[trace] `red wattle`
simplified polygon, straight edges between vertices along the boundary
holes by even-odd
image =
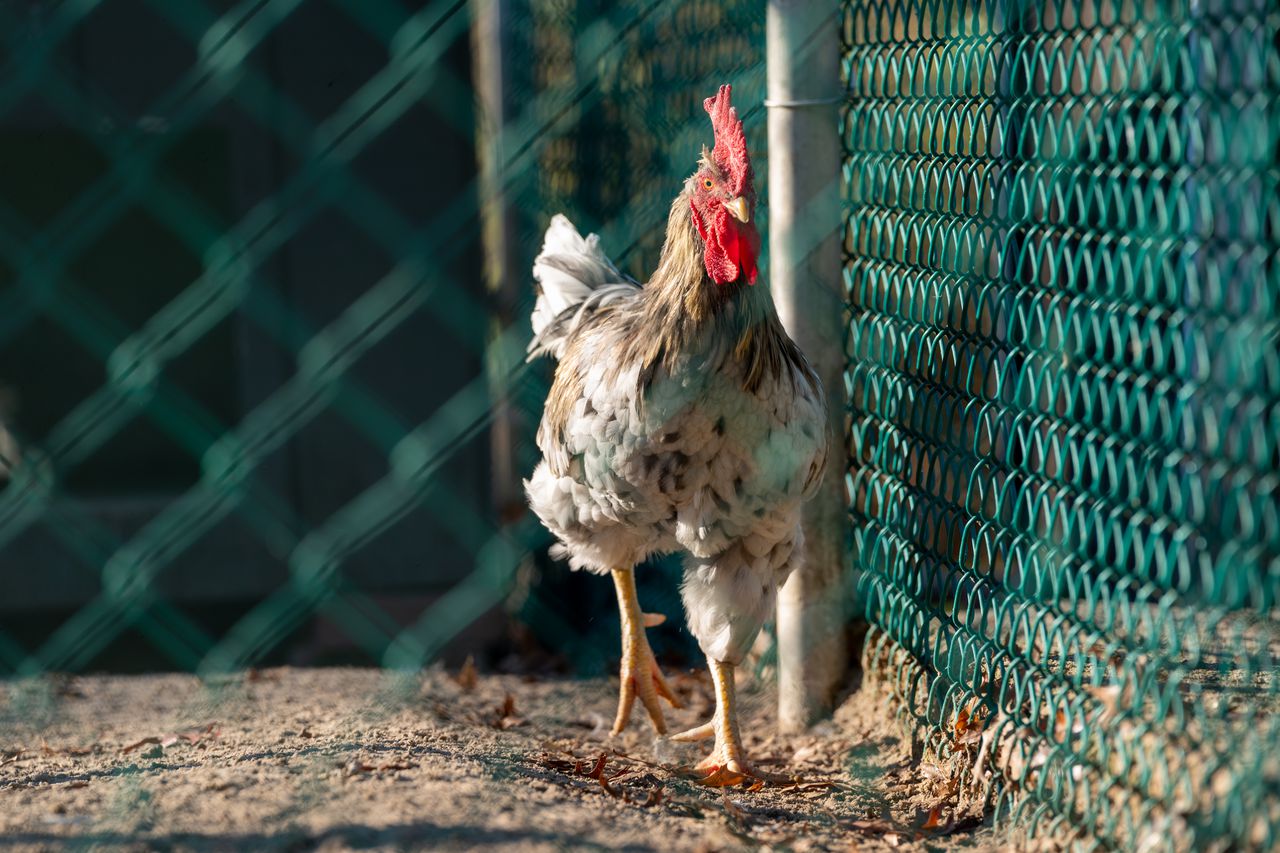
[[[724,208],[717,209],[709,229],[703,221],[696,208],[691,201],[692,217],[696,228],[705,245],[704,260],[709,277],[718,284],[728,284],[738,279],[741,270],[749,284],[754,284],[758,275],[757,264],[759,249],[759,238],[753,228],[741,232],[737,223]]]
[[[758,270],[757,266],[760,246],[760,240],[758,232],[753,228],[747,226],[744,233],[739,233],[740,252],[739,263],[746,276],[748,284],[754,285],[758,275]]]

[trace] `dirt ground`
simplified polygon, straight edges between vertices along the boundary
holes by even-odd
[[[981,824],[971,804],[963,814],[939,796],[935,769],[911,759],[879,696],[865,689],[846,700],[834,720],[803,736],[775,736],[770,691],[743,685],[745,739],[764,781],[719,788],[702,785],[687,771],[705,747],[658,741],[639,712],[623,736],[609,738],[617,682],[429,672],[412,677],[365,669],[274,669],[209,683],[188,675],[83,677],[0,683],[0,851],[96,847],[135,849],[336,849],[529,850],[598,849],[708,851],[765,848],[796,850],[985,850],[1021,847]],[[697,674],[678,674],[674,682],[687,707],[668,714],[669,723],[682,728],[703,721],[713,706],[708,684]]]

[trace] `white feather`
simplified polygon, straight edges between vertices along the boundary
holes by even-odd
[[[553,217],[545,235],[542,250],[534,261],[533,274],[539,285],[539,293],[531,318],[534,335],[528,350],[530,359],[544,354],[560,358],[568,339],[591,312],[618,299],[629,298],[639,293],[640,287],[620,272],[599,246],[599,235],[591,234],[584,238],[565,216],[558,214]]]

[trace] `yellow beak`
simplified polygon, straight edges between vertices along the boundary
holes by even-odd
[[[750,213],[747,201],[742,197],[737,197],[724,203],[725,208],[737,219],[741,222],[746,223],[750,221]]]

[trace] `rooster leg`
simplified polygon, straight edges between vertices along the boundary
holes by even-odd
[[[710,776],[723,771],[750,775],[752,771],[742,749],[737,717],[736,696],[734,677],[734,665],[708,658],[708,662],[716,691],[716,709],[711,724],[714,733],[715,743],[712,753],[696,766]],[[683,734],[690,740],[705,735],[705,727],[701,726]]]
[[[648,713],[658,734],[666,734],[666,726],[659,700],[664,698],[677,708],[681,706],[671,690],[657,664],[646,636],[645,629],[648,620],[640,608],[632,570],[614,570],[612,574],[616,589],[621,619],[623,652],[620,676],[621,684],[618,711],[612,731],[615,736],[625,729],[635,700],[638,695]]]

